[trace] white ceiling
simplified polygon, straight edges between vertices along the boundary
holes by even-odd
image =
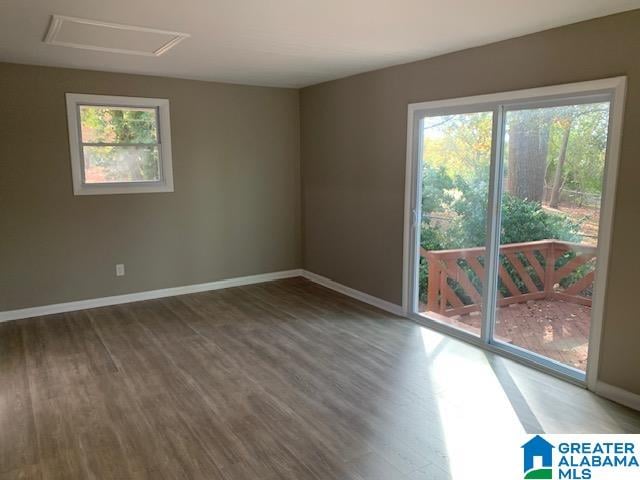
[[[247,84],[296,87],[304,86],[383,67],[412,61],[622,11],[640,8],[639,0],[178,0],[1,0],[0,5],[0,61],[137,73]],[[75,49],[42,43],[52,13],[187,33],[192,36],[160,57],[146,57]]]

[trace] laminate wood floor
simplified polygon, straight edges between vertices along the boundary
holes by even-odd
[[[36,318],[0,324],[0,479],[168,479],[425,480],[478,478],[478,461],[503,447],[518,454],[524,433],[640,432],[640,415],[579,388],[429,330],[298,278],[262,284]]]

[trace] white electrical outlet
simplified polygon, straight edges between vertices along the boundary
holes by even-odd
[[[125,268],[124,264],[116,264],[116,276],[124,276],[125,274]]]

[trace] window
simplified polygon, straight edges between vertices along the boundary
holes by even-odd
[[[159,99],[76,94],[68,93],[66,97],[74,194],[81,195],[163,192],[173,192],[169,114],[169,102],[165,99]]]
[[[539,367],[593,387],[597,373],[613,213],[613,204],[623,112],[626,78],[620,77],[572,84],[414,104],[409,104],[405,229],[405,307],[412,319]]]

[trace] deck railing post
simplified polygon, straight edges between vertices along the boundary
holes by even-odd
[[[438,301],[439,301],[439,313],[445,314],[447,306],[447,289],[446,291],[447,283],[447,275],[446,270],[439,265],[438,267],[439,269],[438,278],[439,276],[439,287],[440,293]]]
[[[544,290],[545,294],[545,298],[549,298],[553,297],[554,291],[554,284],[555,262],[555,250],[553,241],[549,241],[546,247],[543,252],[545,260]]]
[[[425,257],[428,264],[428,274],[427,297],[427,311],[441,311],[438,307],[438,296],[440,285],[440,281],[441,269],[437,258],[432,252],[427,252]]]

